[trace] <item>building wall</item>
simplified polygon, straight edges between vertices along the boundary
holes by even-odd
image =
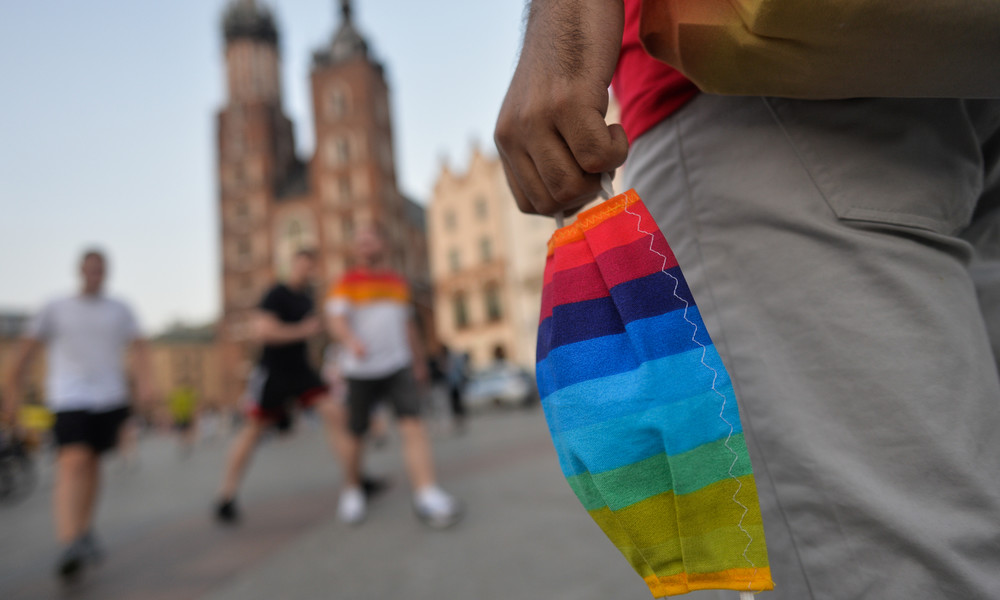
[[[490,363],[494,347],[502,345],[511,361],[533,371],[534,367],[544,270],[548,241],[555,229],[554,219],[520,213],[511,194],[499,159],[473,147],[466,171],[458,173],[443,164],[428,209],[429,252],[434,289],[437,332],[441,341],[459,350],[471,352],[474,368],[481,368]],[[503,313],[499,320],[489,320],[486,309],[485,294],[488,285],[499,281]],[[463,327],[458,327],[454,299],[460,295],[466,299],[469,323]],[[610,124],[619,121],[619,105],[611,98],[607,119]],[[493,253],[491,260],[484,260],[481,250],[482,239],[490,239]],[[615,176],[615,189],[622,192],[622,169]],[[591,206],[601,201],[596,198]]]
[[[36,357],[34,362],[29,371],[24,383],[24,389],[25,401],[44,402],[45,396],[46,353],[44,349]],[[17,335],[0,336],[0,401],[3,401],[2,395],[5,385],[12,373],[14,362],[17,357],[20,340]]]
[[[547,241],[554,228],[552,220],[543,217],[523,215],[518,211],[507,186],[499,159],[486,155],[477,148],[472,151],[467,169],[462,173],[456,173],[446,166],[442,168],[428,209],[429,249],[434,286],[438,337],[445,343],[460,351],[470,352],[473,366],[478,369],[488,365],[497,346],[502,347],[509,359],[528,368],[533,368],[542,275]],[[498,296],[500,308],[499,315],[490,314],[488,297],[492,292]],[[461,326],[456,304],[464,297],[468,322]]]
[[[170,397],[171,393],[181,387],[190,387],[194,389],[200,409],[206,407],[220,407],[228,404],[223,394],[223,381],[219,348],[213,340],[199,341],[162,341],[156,340],[151,343],[151,358],[156,390],[166,398]]]

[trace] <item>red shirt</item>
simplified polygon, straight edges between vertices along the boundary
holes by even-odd
[[[646,53],[639,40],[639,21],[641,0],[624,0],[625,20],[622,47],[612,85],[614,91],[621,108],[621,122],[631,142],[680,108],[698,93],[697,87],[672,67],[655,59]]]

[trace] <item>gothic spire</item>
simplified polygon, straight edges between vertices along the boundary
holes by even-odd
[[[314,59],[317,64],[329,64],[341,62],[358,56],[367,57],[368,53],[368,44],[355,26],[352,19],[352,6],[350,0],[339,0],[341,19],[338,27],[329,46],[315,53]]]

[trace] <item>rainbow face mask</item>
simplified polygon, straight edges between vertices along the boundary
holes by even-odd
[[[548,245],[537,350],[537,381],[542,403],[563,472],[583,506],[659,598],[701,589],[727,589],[750,592],[772,589],[758,498],[733,388],[669,245],[635,192],[631,190],[579,215],[575,223],[557,230]]]

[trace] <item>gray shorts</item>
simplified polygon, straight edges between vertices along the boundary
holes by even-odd
[[[347,401],[349,413],[349,430],[358,437],[367,432],[371,414],[380,401],[386,400],[392,405],[397,418],[416,417],[420,416],[421,397],[410,367],[406,367],[383,378],[365,379],[347,378],[348,390]]]
[[[988,332],[998,330],[1000,293],[983,288],[988,273],[1000,271],[1000,101],[866,99],[820,102],[702,95],[632,143],[626,174],[671,243],[735,386],[760,495],[775,591],[759,596],[771,600],[879,600],[998,598],[1000,588],[1000,386]],[[692,598],[734,598],[698,592]]]

